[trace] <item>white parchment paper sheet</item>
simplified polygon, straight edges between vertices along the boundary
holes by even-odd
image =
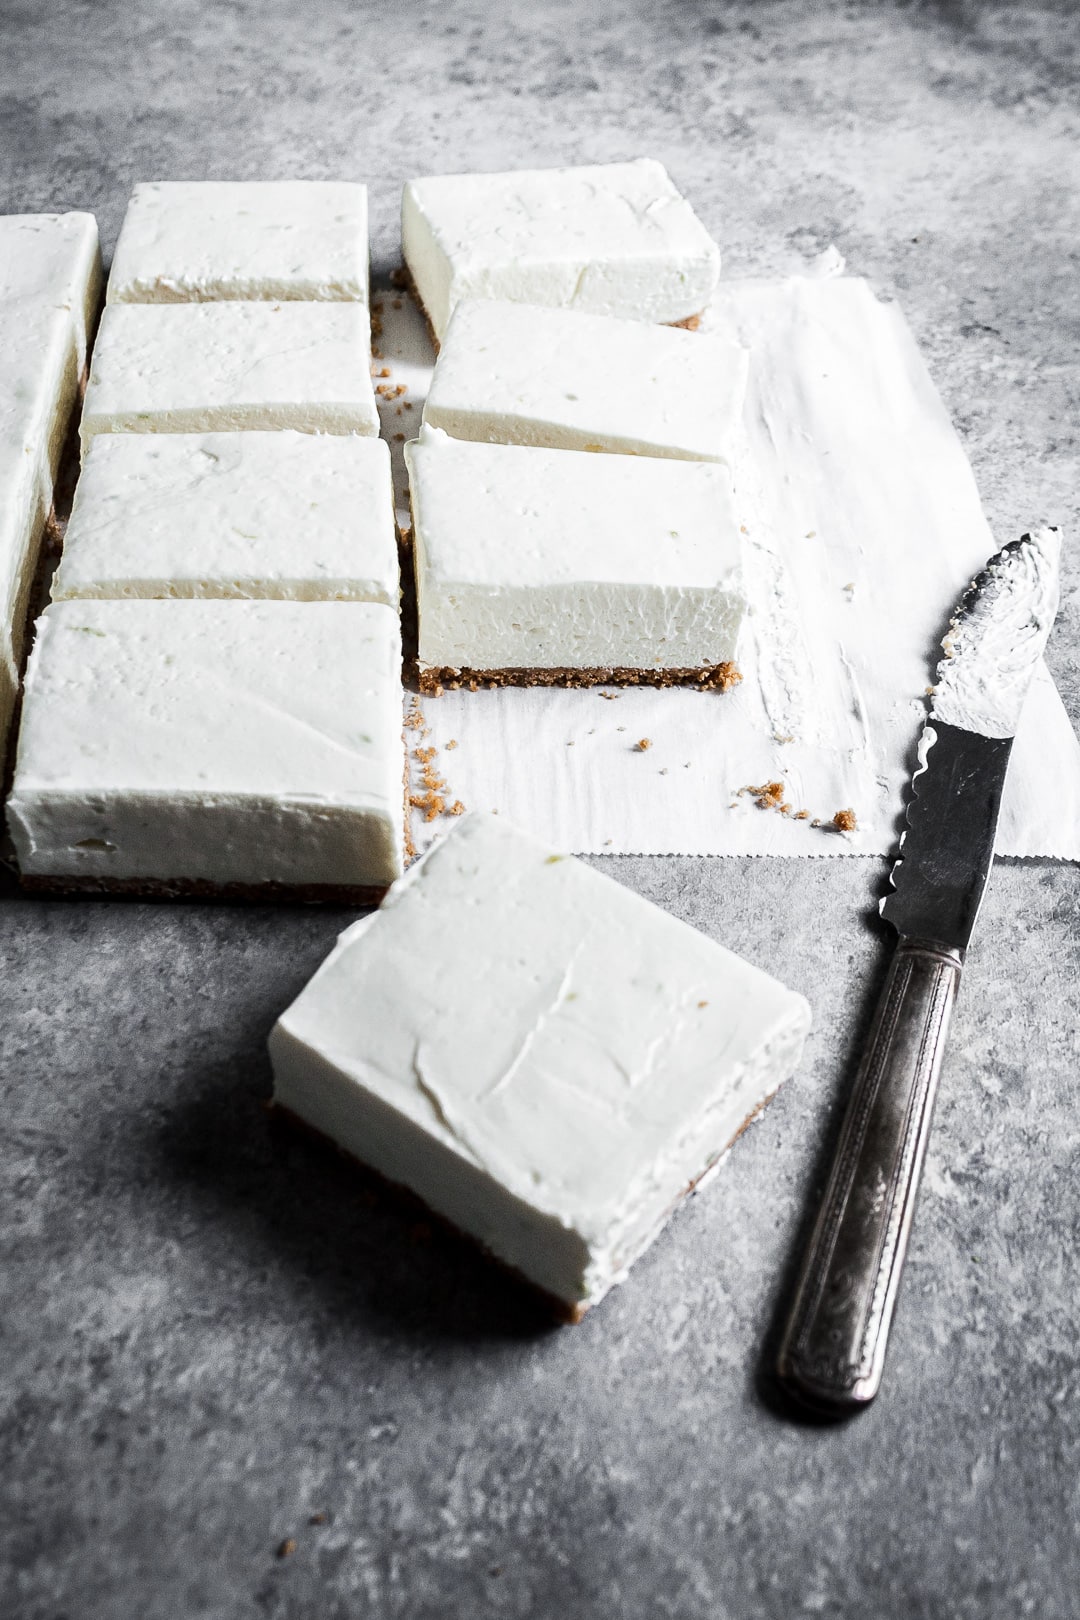
[[[893,850],[942,632],[962,589],[995,549],[966,457],[897,304],[880,302],[861,279],[837,277],[723,283],[707,324],[751,349],[750,381],[736,468],[736,489],[754,598],[738,655],[745,680],[732,695],[643,689],[452,691],[422,701],[426,737],[410,731],[415,746],[435,746],[449,801],[501,813],[558,846],[575,852],[786,855],[886,854]],[[1030,695],[1014,754],[996,847],[1001,854],[1080,859],[1080,748],[1045,666]],[[408,393],[382,405],[388,435],[415,436],[432,363],[422,324],[404,294],[384,297],[384,352],[394,385],[405,382]],[[805,821],[758,807],[745,787],[782,781],[791,811],[808,810]],[[842,835],[828,826],[836,810],[853,809],[858,830]],[[421,849],[439,825],[416,816],[414,831]],[[404,478],[395,455],[398,500],[404,500]]]

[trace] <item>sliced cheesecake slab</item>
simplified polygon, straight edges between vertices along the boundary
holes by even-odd
[[[312,435],[286,431],[159,435],[103,434],[91,439],[52,592],[54,601],[74,597],[247,597],[375,601],[398,607],[399,571],[389,452],[385,441],[348,435]]]
[[[582,452],[458,441],[427,427],[406,450],[410,476],[418,605],[420,681],[427,688],[476,677],[491,684],[695,683],[724,687],[737,682],[736,643],[746,609],[741,560],[742,546],[727,467],[722,464],[594,455]]]
[[[136,185],[130,200],[115,251],[108,287],[109,302],[175,302],[268,299],[368,301],[367,188],[356,183],[299,181],[245,182],[155,182]]]
[[[593,869],[549,850],[497,818],[473,813],[418,861],[391,891],[379,912],[354,924],[270,1034],[275,1102],[358,1159],[409,1190],[548,1295],[572,1318],[597,1302],[656,1236],[679,1201],[710,1169],[797,1065],[811,1018],[805,1000],[747,962]]]
[[[368,313],[362,304],[248,301],[157,305],[118,303],[106,307],[97,339],[81,425],[84,447],[96,433],[229,431],[290,428],[306,432],[378,434],[378,417],[370,374]]]
[[[67,214],[0,216],[0,761],[16,698],[30,592],[49,511],[65,433],[85,374],[88,343],[100,299],[101,264],[96,223],[91,214]]]
[[[69,601],[51,605],[40,620],[27,672],[14,780],[6,813],[25,887],[260,897],[283,891],[309,898],[367,898],[400,874],[404,860],[399,616],[386,605],[348,602],[212,601]]]
[[[624,163],[503,173],[436,176],[413,180],[403,188],[402,241],[407,267],[437,339],[441,341],[453,307],[465,297],[496,298],[666,323],[693,321],[706,306],[719,277],[720,251],[658,161],[643,159]]]
[[[62,214],[0,216],[0,319],[3,323],[0,374],[0,401],[5,412],[19,404],[37,434],[44,430],[46,463],[50,477],[55,478],[64,432],[79,388],[85,380],[89,344],[100,303],[102,271],[98,232],[93,214],[74,212]]]
[[[450,320],[424,408],[423,421],[460,439],[728,462],[732,456],[746,385],[749,352],[720,338],[652,324],[494,300],[465,300],[457,305]]]

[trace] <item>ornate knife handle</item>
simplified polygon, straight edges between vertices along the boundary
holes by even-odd
[[[961,952],[901,935],[879,1002],[868,1044],[854,1084],[827,1187],[801,1271],[778,1362],[779,1382],[804,1405],[837,1415],[862,1409],[875,1397],[881,1381],[889,1331],[907,1249],[948,1026],[962,968]]]

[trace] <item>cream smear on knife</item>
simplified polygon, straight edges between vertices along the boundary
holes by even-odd
[[[1047,526],[1003,548],[970,587],[943,642],[946,657],[939,663],[932,705],[934,719],[995,739],[1015,736],[1033,667],[1041,655],[1047,628],[1057,614],[1060,532]]]

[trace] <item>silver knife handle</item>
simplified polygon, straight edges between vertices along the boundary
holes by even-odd
[[[803,1404],[838,1415],[864,1408],[877,1394],[915,1206],[947,1031],[963,965],[960,951],[902,936],[892,960],[848,1106],[825,1195],[803,1264],[778,1363],[780,1383]]]

